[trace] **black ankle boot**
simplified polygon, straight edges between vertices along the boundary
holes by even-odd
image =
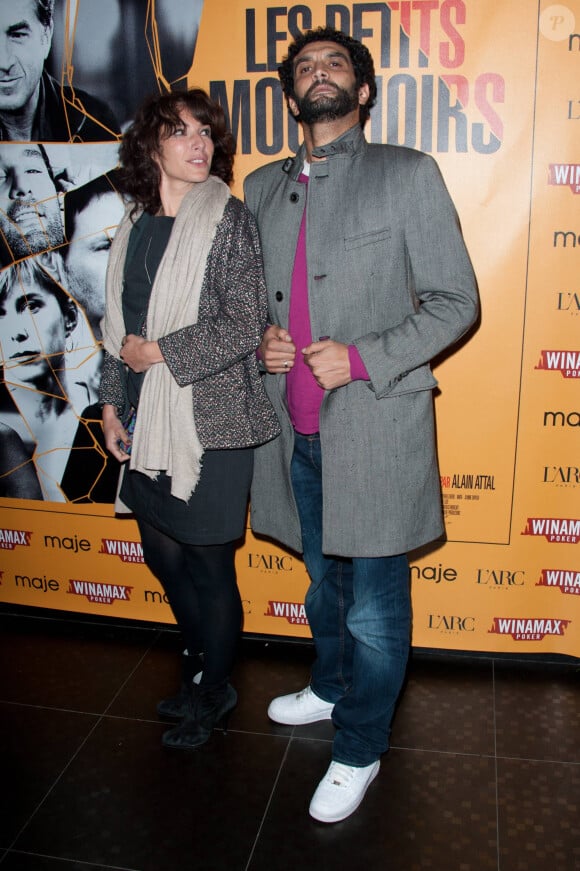
[[[179,691],[174,695],[160,701],[157,706],[157,712],[159,716],[165,719],[176,720],[182,719],[188,711],[192,684],[195,676],[200,673],[202,666],[202,654],[189,655],[185,653],[182,656],[182,682]]]
[[[177,749],[194,749],[201,746],[207,742],[211,736],[213,729],[220,726],[226,734],[229,716],[237,702],[237,694],[234,688],[228,683],[223,687],[212,689],[192,684],[188,707],[188,711],[179,725],[164,733],[162,737],[162,745]]]

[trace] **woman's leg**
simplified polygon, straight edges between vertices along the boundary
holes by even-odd
[[[145,562],[160,582],[165,592],[188,651],[192,654],[204,651],[202,684],[211,687],[226,683],[233,667],[242,621],[242,606],[235,573],[235,541],[223,544],[198,546],[180,543],[143,521],[138,520]]]
[[[203,647],[199,601],[195,583],[190,573],[187,555],[187,546],[173,539],[149,524],[137,518],[140,532],[145,563],[161,584],[166,595],[180,631],[187,651],[192,656],[202,651]]]
[[[220,545],[186,546],[186,558],[189,576],[195,588],[200,618],[201,645],[204,653],[203,671],[201,688],[217,688],[227,683],[234,664],[242,622],[242,611],[241,598],[237,585],[234,559],[236,542],[229,542]]]
[[[203,672],[199,686],[193,685],[190,690],[188,709],[180,724],[162,735],[163,746],[179,749],[194,749],[206,743],[215,727],[221,722],[225,730],[227,719],[237,700],[237,693],[228,681],[234,662],[242,619],[241,601],[236,582],[234,559],[235,543],[231,542],[223,545],[213,546],[185,546],[189,578],[195,587],[199,605],[201,640],[204,653]]]

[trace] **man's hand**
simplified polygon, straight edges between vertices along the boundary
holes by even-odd
[[[318,385],[324,389],[329,390],[346,385],[352,380],[351,375],[348,345],[330,340],[325,340],[312,343],[302,350],[305,363],[311,370]]]
[[[280,326],[273,325],[268,327],[263,336],[259,349],[260,356],[267,371],[272,374],[279,373],[287,373],[294,365],[296,352],[296,348],[292,341],[290,334]]]
[[[145,372],[153,365],[163,361],[163,357],[156,341],[149,341],[140,336],[130,334],[124,337],[120,353],[120,357],[134,372],[139,373]]]

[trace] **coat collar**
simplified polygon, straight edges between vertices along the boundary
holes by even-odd
[[[313,154],[316,158],[352,157],[366,146],[366,140],[362,129],[358,123],[332,142],[314,149]],[[296,181],[301,173],[306,155],[306,149],[303,143],[294,158],[290,157],[283,163],[282,170],[287,173],[292,180]]]

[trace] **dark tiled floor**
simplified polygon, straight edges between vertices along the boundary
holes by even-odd
[[[359,812],[335,827],[314,823],[307,813],[310,796],[329,763],[333,728],[329,722],[294,729],[269,723],[265,713],[270,696],[306,685],[312,653],[309,645],[245,639],[234,680],[240,696],[227,736],[216,732],[207,746],[193,753],[162,749],[159,738],[166,727],[156,719],[155,704],[177,681],[178,638],[173,628],[91,622],[78,616],[12,610],[0,604],[0,741],[3,808],[0,812],[0,871],[87,871],[106,868],[127,871],[324,871],[346,868],[358,871],[576,871],[580,868],[580,700],[578,663],[561,658],[535,662],[414,652],[406,690],[395,719],[391,749]]]

